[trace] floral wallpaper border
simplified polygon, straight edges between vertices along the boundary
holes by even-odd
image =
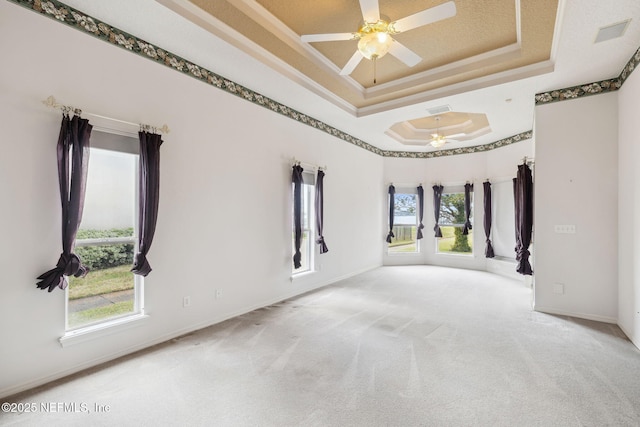
[[[560,101],[568,100],[586,96],[615,91],[621,88],[623,84],[629,76],[640,63],[640,47],[626,64],[618,77],[597,82],[539,93],[535,94],[535,104],[540,105]]]
[[[469,147],[456,148],[424,152],[389,151],[383,151],[381,155],[385,157],[404,158],[417,158],[415,159],[445,157],[454,155],[475,153],[488,151],[492,150],[526,140],[531,139],[533,134],[533,129],[488,144]]]
[[[325,132],[340,139],[383,157],[406,158],[432,158],[489,151],[524,140],[532,138],[532,130],[484,145],[424,152],[414,152],[382,150],[349,134],[236,83],[185,59],[83,13],[57,0],[7,0],[60,22],[136,54],[185,74],[256,104],[297,121]],[[619,89],[628,76],[640,62],[640,48],[627,64],[618,78],[579,86],[536,94],[535,99],[536,105],[600,93]]]

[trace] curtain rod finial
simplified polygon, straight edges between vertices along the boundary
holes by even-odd
[[[41,102],[45,105],[49,107],[55,107],[56,105],[55,98],[52,96],[50,96]]]

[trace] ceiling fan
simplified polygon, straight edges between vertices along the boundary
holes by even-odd
[[[430,145],[435,148],[439,148],[443,146],[446,142],[454,142],[457,140],[451,139],[458,136],[463,135],[463,133],[454,134],[450,135],[445,135],[439,131],[440,117],[435,117],[436,125],[436,132],[431,135],[432,139],[429,142]]]
[[[408,66],[413,67],[422,60],[420,56],[392,38],[391,36],[398,33],[407,31],[451,17],[456,15],[456,7],[453,0],[391,22],[381,19],[378,0],[359,0],[364,22],[356,32],[302,35],[301,40],[308,43],[317,42],[352,40],[358,40],[358,49],[340,72],[340,75],[348,75],[353,72],[363,57],[372,60],[374,64],[374,83],[376,83],[375,76],[375,61],[389,53]]]

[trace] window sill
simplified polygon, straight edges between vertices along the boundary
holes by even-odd
[[[400,256],[412,256],[419,255],[422,253],[415,251],[417,252],[387,252],[387,256],[393,256],[391,257]]]
[[[472,254],[456,253],[444,253],[436,252],[436,255],[441,256],[459,257],[468,258],[474,258],[475,256],[475,254],[471,253]]]
[[[138,326],[148,319],[148,315],[142,313],[132,315],[106,322],[66,332],[58,341],[63,348],[84,342],[96,339],[115,333]]]
[[[298,273],[292,274],[290,277],[290,281],[292,282],[300,280],[314,275],[318,271],[313,270],[309,270],[309,271]]]

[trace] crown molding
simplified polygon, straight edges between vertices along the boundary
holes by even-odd
[[[319,130],[370,152],[384,157],[401,158],[431,158],[488,151],[531,138],[534,131],[531,130],[487,144],[461,148],[423,152],[390,151],[381,149],[323,122],[289,107],[170,52],[75,9],[57,0],[6,0],[21,6],[94,37],[181,73],[267,109]],[[625,76],[629,74],[640,60],[640,50],[636,53],[634,65],[625,68]]]

